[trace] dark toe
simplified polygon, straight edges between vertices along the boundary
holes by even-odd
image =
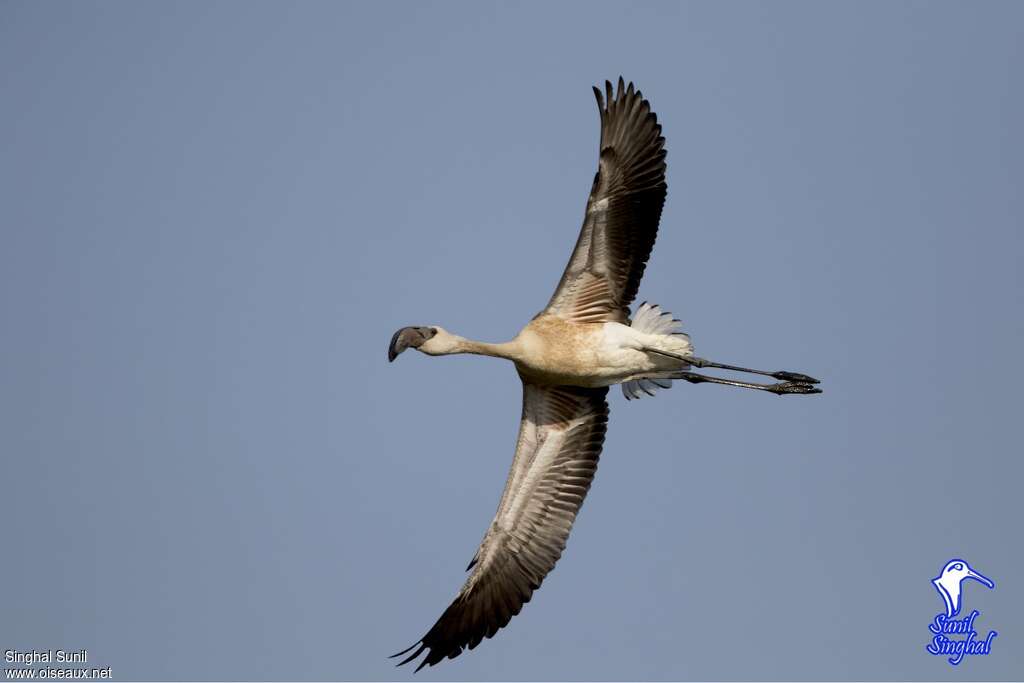
[[[779,371],[772,375],[774,378],[790,382],[809,384],[816,384],[820,381],[805,374],[785,371]]]
[[[822,390],[810,384],[801,382],[785,382],[773,385],[771,391],[779,395],[788,394],[821,394]]]

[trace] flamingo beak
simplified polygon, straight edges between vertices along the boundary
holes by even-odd
[[[389,362],[393,362],[402,352],[408,348],[417,348],[437,333],[434,328],[422,326],[411,326],[402,328],[395,332],[389,345],[388,352],[388,358]]]

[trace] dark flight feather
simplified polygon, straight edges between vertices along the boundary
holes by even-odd
[[[574,521],[595,474],[605,434],[608,412],[606,400],[607,388],[543,387],[524,382],[523,412],[515,456],[498,509],[471,565],[473,571],[455,599],[421,640],[393,657],[414,651],[397,665],[407,664],[427,652],[417,669],[454,657],[494,635],[520,612],[561,556]]]
[[[585,218],[574,250],[560,282],[545,311],[576,322],[628,322],[630,304],[634,299],[655,241],[661,214],[667,192],[665,140],[649,103],[631,83],[626,87],[620,76],[617,93],[606,80],[605,94],[594,88],[601,120],[601,133],[598,168],[587,203]]]

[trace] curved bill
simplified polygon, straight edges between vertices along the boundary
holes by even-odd
[[[388,358],[389,362],[393,362],[402,352],[408,348],[417,348],[436,334],[436,330],[432,327],[420,326],[412,326],[402,328],[395,332],[389,345],[388,352]]]

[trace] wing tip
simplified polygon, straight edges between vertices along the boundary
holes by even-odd
[[[391,659],[402,656],[414,648],[418,648],[412,654],[396,664],[396,668],[402,666],[412,661],[421,655],[427,647],[425,643],[421,640],[420,640],[404,650],[389,656],[388,658]],[[416,671],[418,671],[430,660],[428,652],[428,657],[420,664]]]
[[[394,654],[388,656],[389,660],[395,658],[405,654],[414,648],[422,643],[422,640],[421,640],[414,643],[410,646],[403,650]]]
[[[411,662],[417,658],[426,651],[426,655],[416,668],[413,673],[417,673],[425,667],[428,666],[432,667],[444,660],[446,656],[437,654],[438,652],[436,645],[429,645],[425,642],[428,635],[422,640],[418,641],[408,648],[396,654],[389,656],[389,659],[400,656],[415,648],[414,652],[398,663],[396,664],[396,668]],[[463,652],[464,647],[458,647],[446,655],[448,659],[453,659]]]
[[[614,103],[626,100],[638,100],[648,105],[648,111],[650,111],[650,103],[643,95],[641,90],[636,85],[633,81],[627,81],[620,75],[616,82],[609,80],[604,80],[604,91],[596,85],[592,87],[599,105],[602,109],[606,109]]]

